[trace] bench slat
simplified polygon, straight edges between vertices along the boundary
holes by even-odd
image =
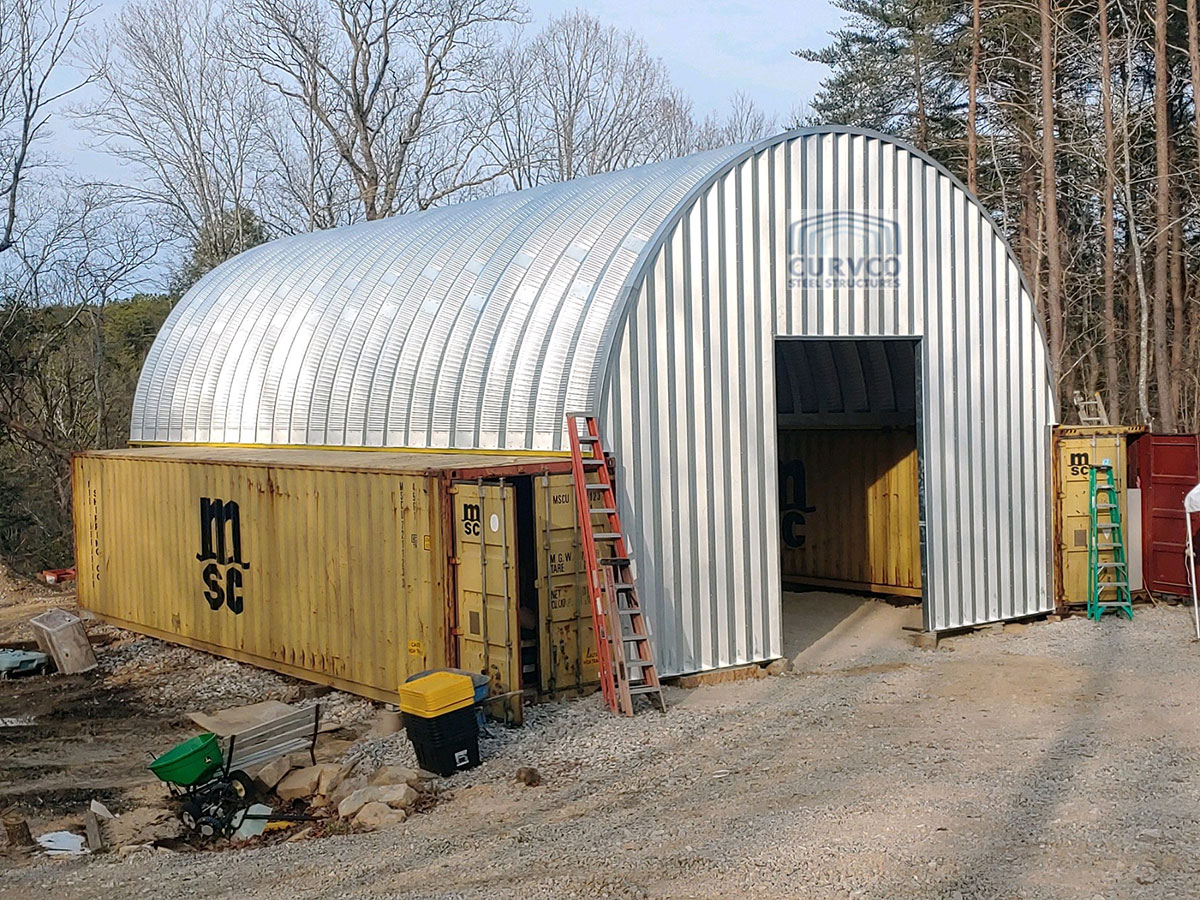
[[[230,770],[246,768],[298,750],[307,750],[311,755],[314,751],[320,708],[319,704],[312,707],[291,713],[232,736],[223,746]]]

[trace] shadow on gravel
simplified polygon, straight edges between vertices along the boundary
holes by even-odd
[[[1074,697],[1059,697],[1075,707],[1068,724],[1028,768],[1019,768],[1021,748],[1012,744],[997,746],[996,777],[1011,773],[1006,802],[997,808],[963,807],[964,815],[980,815],[997,838],[984,842],[955,841],[960,851],[952,862],[959,872],[940,879],[936,896],[952,896],[955,891],[966,897],[985,895],[1014,896],[1023,888],[1030,896],[1069,895],[1093,896],[1101,885],[1055,884],[1053,871],[1060,865],[1071,870],[1105,860],[1111,863],[1114,846],[1088,842],[1085,822],[1072,821],[1073,843],[1070,849],[1060,846],[1048,850],[1052,826],[1074,795],[1082,802],[1101,803],[1125,800],[1126,789],[1132,786],[1134,792],[1162,778],[1154,759],[1127,746],[1112,747],[1105,735],[1105,718],[1120,701],[1111,696],[1119,662],[1129,663],[1128,653],[1137,651],[1134,624],[1107,619],[1095,627],[1092,649],[1083,657],[1089,676]],[[911,874],[898,871],[871,892],[885,898],[912,892]],[[1096,764],[1115,769],[1117,773],[1107,785],[1087,783]],[[932,772],[932,778],[956,778],[954,771]],[[1047,864],[1045,856],[1060,858]]]

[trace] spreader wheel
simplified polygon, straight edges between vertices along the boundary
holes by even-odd
[[[220,821],[211,816],[202,816],[197,821],[197,826],[196,830],[201,837],[208,839],[221,834],[224,830]]]

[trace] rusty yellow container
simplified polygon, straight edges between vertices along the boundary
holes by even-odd
[[[904,429],[784,429],[779,432],[781,565],[784,581],[812,585],[822,585],[906,596],[921,596],[918,472],[918,460],[915,431]]]
[[[248,448],[154,447],[82,454],[74,460],[74,500],[79,603],[82,607],[117,625],[380,700],[396,702],[398,687],[411,674],[445,665],[490,674],[492,693],[510,696],[490,709],[519,722],[521,696],[558,693],[595,684],[595,651],[578,542],[569,461],[483,454]]]
[[[1054,430],[1055,528],[1055,585],[1058,605],[1084,604],[1088,602],[1090,519],[1089,471],[1093,464],[1110,464],[1113,468],[1128,559],[1127,475],[1129,442],[1133,436],[1146,432],[1142,427],[1114,426],[1064,426]]]
[[[599,684],[598,657],[587,589],[587,578],[582,555],[572,475],[552,474],[539,477],[535,483],[535,512],[541,547],[539,563],[539,614],[542,620],[544,637],[540,649],[540,676],[542,692],[549,696],[583,692]]]
[[[74,495],[79,604],[104,619],[127,628],[383,700],[392,700],[407,675],[447,663],[443,605],[446,562],[439,533],[442,512],[436,476],[428,472],[431,461],[395,454],[342,451],[151,448],[82,454],[74,461]]]

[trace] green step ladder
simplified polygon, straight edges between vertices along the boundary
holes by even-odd
[[[1090,520],[1088,618],[1098,621],[1107,612],[1116,612],[1132,620],[1133,612],[1124,545],[1118,493],[1115,485],[1113,467],[1106,462],[1089,467]]]

